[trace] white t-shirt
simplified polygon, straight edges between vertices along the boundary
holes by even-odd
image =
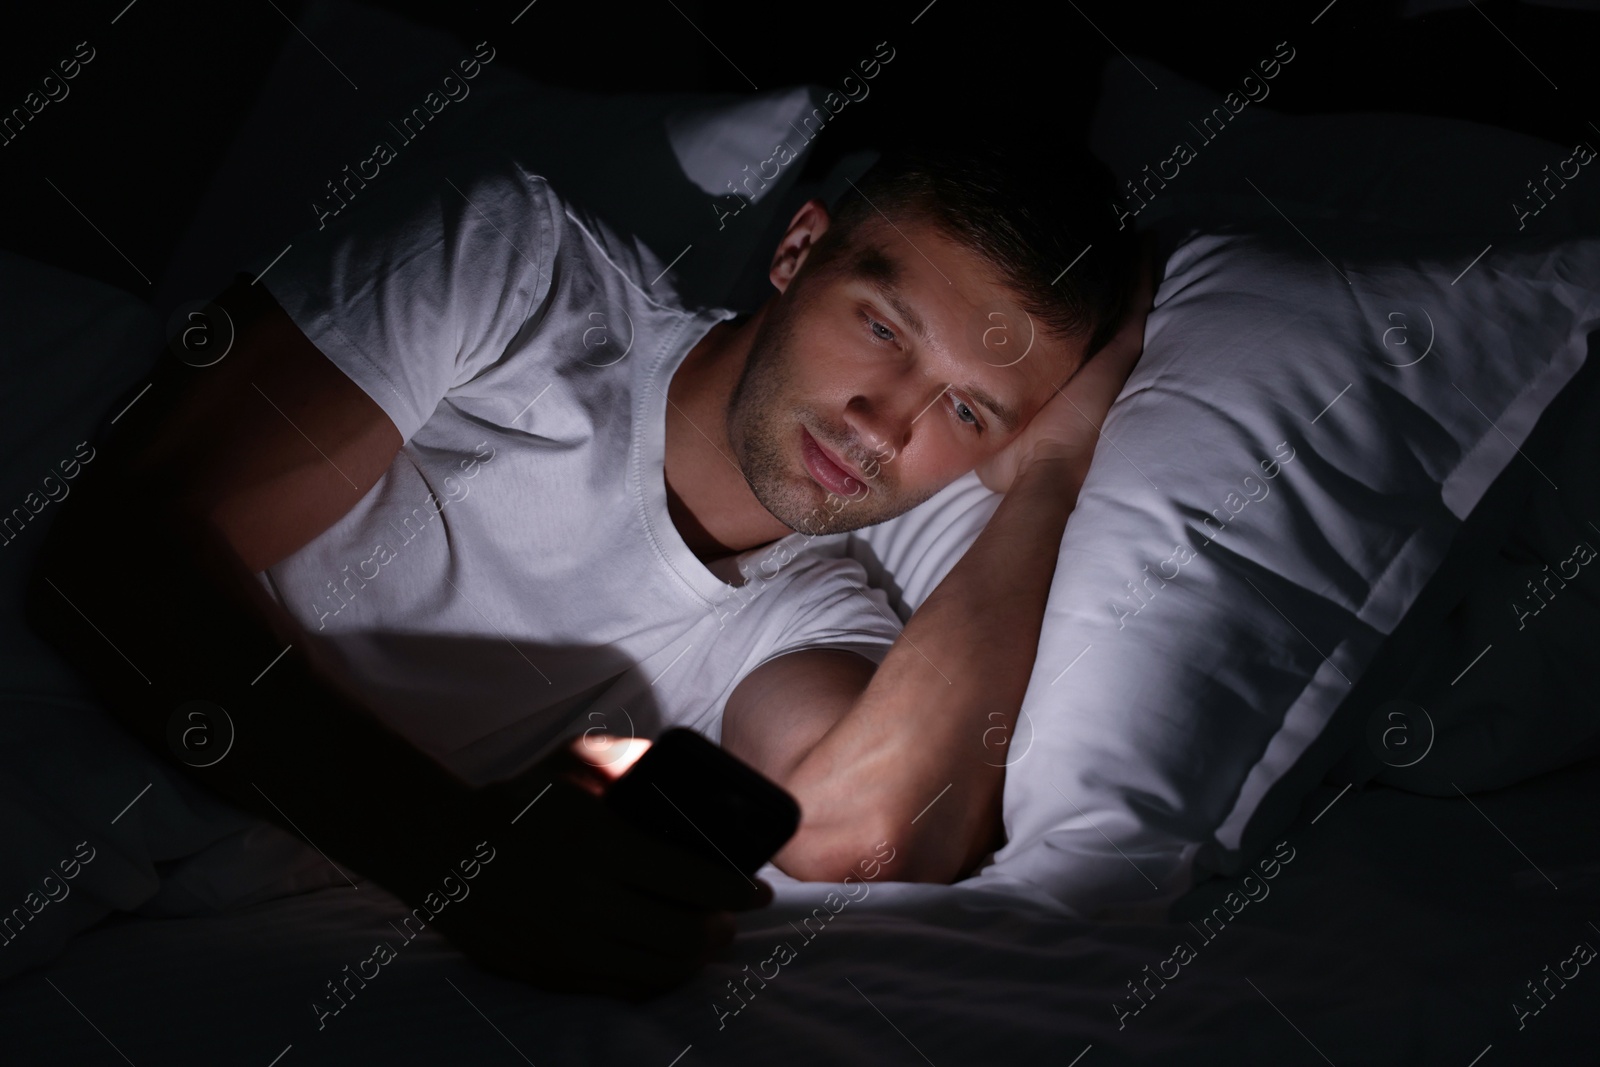
[[[722,708],[733,687],[756,666],[787,652],[819,646],[851,648],[880,663],[901,623],[844,548],[845,534],[811,540],[798,533],[708,568],[688,549],[668,515],[663,472],[667,385],[688,351],[732,311],[680,308],[656,257],[559,198],[544,180],[508,161],[443,181],[415,184],[406,195],[360,201],[325,231],[304,233],[261,280],[310,340],[386,411],[406,441],[386,473],[352,510],[303,549],[259,575],[267,589],[316,639],[330,644],[358,692],[386,723],[467,780],[479,784],[514,774],[567,735],[596,726],[647,737],[681,724],[719,741]]]

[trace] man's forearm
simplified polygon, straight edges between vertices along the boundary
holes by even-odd
[[[226,756],[208,767],[189,767],[186,772],[240,806],[304,836],[326,854],[410,898],[418,888],[441,835],[467,812],[470,790],[441,767],[388,730],[311,668],[304,637],[216,537],[172,524],[148,499],[118,493],[113,499],[73,501],[42,552],[29,602],[34,626],[89,678],[113,715],[145,742],[171,756],[166,724],[189,700],[211,701],[225,711],[234,731]],[[113,524],[127,532],[114,559],[100,551],[106,540],[96,534]],[[202,724],[217,745],[224,743],[226,727],[220,717]],[[462,841],[456,851],[470,852],[473,842]]]
[[[1006,751],[983,743],[998,728],[1010,739],[1032,673],[1047,600],[1065,525],[1087,470],[1083,462],[1052,458],[1035,461],[1022,470],[977,540],[912,617],[859,698],[804,757],[784,784],[799,798],[805,814],[806,846],[779,855],[780,866],[799,878],[835,880],[880,841],[889,840],[897,849],[890,876],[900,880],[950,881],[966,871],[994,846],[1000,815]]]

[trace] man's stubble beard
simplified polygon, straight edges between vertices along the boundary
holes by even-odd
[[[853,455],[843,444],[848,435],[838,432],[806,408],[795,406],[789,395],[795,330],[789,317],[776,301],[759,327],[741,374],[730,395],[727,410],[728,435],[735,459],[758,502],[790,529],[813,536],[845,532],[887,521],[931,497],[936,489],[910,500],[898,493],[889,475],[895,455],[873,456]],[[817,441],[876,476],[854,499],[833,496],[806,475],[798,486],[792,474],[799,423],[805,425]]]

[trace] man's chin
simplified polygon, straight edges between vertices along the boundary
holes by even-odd
[[[836,495],[826,490],[820,490],[814,503],[807,503],[796,509],[776,510],[769,505],[768,510],[786,526],[796,532],[812,536],[851,532],[886,521],[901,513],[883,514],[877,506],[869,510],[864,506],[871,495],[854,501]]]
[[[877,489],[866,487],[866,493],[852,497],[843,497],[823,486],[807,472],[791,478],[777,478],[759,483],[747,476],[747,480],[759,502],[780,522],[792,531],[812,536],[849,532],[885,522],[909,510],[921,501],[915,500],[897,508]]]

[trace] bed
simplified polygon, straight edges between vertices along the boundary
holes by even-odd
[[[1598,1031],[1588,965],[1600,936],[1600,758],[1587,758],[1472,794],[1433,796],[1380,783],[1367,743],[1334,745],[1273,801],[1278,808],[1204,880],[1189,869],[1093,920],[1029,880],[994,873],[950,887],[885,883],[842,903],[832,886],[798,883],[767,867],[774,905],[742,917],[736,943],[692,983],[644,1005],[538,992],[476,970],[430,930],[410,938],[396,925],[405,907],[375,884],[337,878],[285,833],[213,806],[96,718],[81,689],[25,631],[7,612],[0,796],[16,835],[0,887],[17,898],[74,858],[93,875],[122,863],[125,900],[90,898],[88,877],[48,907],[74,918],[57,938],[31,946],[9,932],[0,953],[36,952],[0,984],[0,1045],[6,1062],[37,1064],[591,1063],[596,1064],[1024,1064],[1201,1063],[1468,1064],[1581,1062]],[[257,212],[229,248],[214,223],[237,212],[250,160],[228,161],[152,307],[104,286],[6,257],[12,300],[42,324],[23,344],[86,353],[70,378],[7,381],[4,490],[18,500],[61,460],[101,413],[133,400],[174,308],[226,281],[218,272],[241,247],[263,248],[304,204]],[[838,190],[859,158],[812,186],[781,185],[744,220],[737,249],[688,282],[719,294],[750,292],[745,264],[793,197]],[[695,115],[727,103],[705,99],[629,120],[674,132],[649,144],[682,165],[689,180],[668,195],[694,196],[694,165],[719,151]],[[226,851],[245,847],[278,863],[273,885],[225,884]],[[360,22],[364,30],[451,61],[461,46],[384,19]],[[71,844],[93,820],[137,831],[89,860]],[[325,5],[321,32],[349,32],[361,9]],[[1155,158],[1133,137],[1096,147],[1110,159]],[[320,174],[342,149],[333,141],[297,162],[304,175]],[[350,977],[382,942],[391,952],[376,976]],[[37,395],[53,390],[66,424],[45,424]],[[8,596],[19,587],[19,552],[1,570]],[[464,116],[456,138],[494,117],[487,111]],[[1219,167],[1190,176],[1196,202]],[[504,81],[478,101],[506,99],[520,89]],[[1140,67],[1176,87],[1182,80],[1141,58]],[[284,125],[266,93],[259,121]],[[415,87],[397,83],[386,90],[402,101]],[[1590,402],[1565,417],[1594,420]]]
[[[1472,801],[1425,798],[1382,786],[1356,792],[1321,786],[1284,837],[1286,863],[1232,923],[1201,925],[1230,887],[1208,882],[1181,900],[1169,925],[1081,923],[1008,897],[945,887],[884,885],[829,916],[821,886],[779,883],[773,907],[744,921],[727,958],[684,989],[644,1006],[540,993],[480,973],[427,931],[407,945],[391,926],[405,908],[375,886],[326,888],[223,914],[175,919],[117,916],[76,939],[46,968],[9,980],[0,999],[0,1027],[9,1062],[36,1064],[397,1063],[824,1063],[1047,1064],[1088,1063],[1434,1064],[1559,1062],[1594,1038],[1593,1007],[1581,973],[1520,1025],[1514,1004],[1537,1005],[1524,983],[1541,981],[1583,942],[1600,943],[1591,923],[1600,883],[1600,762],[1590,761]],[[320,1029],[311,1003],[384,938],[399,956]],[[794,957],[773,972],[776,943],[790,943]],[[1194,958],[1174,964],[1176,945],[1189,944]]]

